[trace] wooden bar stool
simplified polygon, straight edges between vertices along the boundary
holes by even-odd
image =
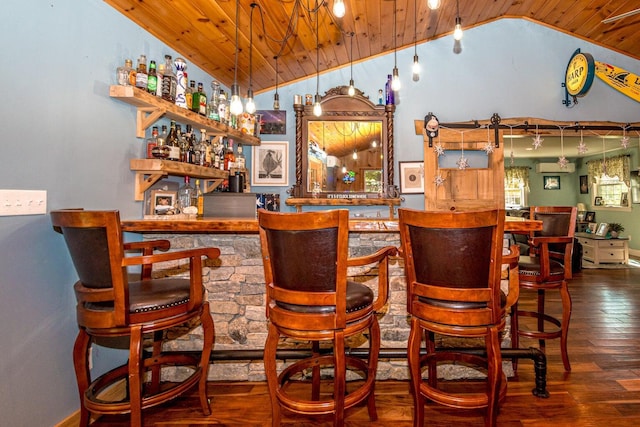
[[[343,210],[297,213],[276,213],[259,209],[258,218],[266,285],[266,315],[269,321],[264,353],[264,363],[271,401],[273,426],[279,426],[281,421],[281,408],[300,414],[312,415],[333,414],[333,426],[344,426],[344,411],[366,400],[370,419],[377,420],[374,391],[380,341],[380,332],[376,312],[386,304],[388,292],[388,257],[396,254],[396,247],[385,247],[371,255],[348,259],[348,210]],[[278,373],[276,354],[281,338],[311,342],[311,357],[291,363]],[[369,286],[347,280],[347,267],[366,266],[371,264],[378,270],[377,299]],[[369,340],[368,360],[345,355],[345,340]],[[331,377],[331,381],[322,381],[327,377]]]

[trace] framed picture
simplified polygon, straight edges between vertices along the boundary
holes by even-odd
[[[560,188],[560,176],[545,176],[543,177],[544,189],[547,190],[559,190]]]
[[[424,162],[399,162],[400,174],[400,194],[424,194]]]
[[[594,234],[596,233],[597,227],[597,223],[593,222],[590,222],[587,226],[588,232]]]
[[[587,175],[583,175],[579,177],[580,193],[581,194],[588,194],[589,190],[588,181],[588,177]]]
[[[621,195],[621,200],[620,205],[623,206],[627,206],[629,205],[628,200],[628,192],[623,192]]]
[[[584,221],[591,223],[594,223],[595,221],[595,212],[593,211],[587,211],[584,218]]]
[[[596,196],[594,199],[594,205],[597,206],[602,206],[603,204],[603,198],[600,196]]]
[[[153,190],[151,193],[151,203],[150,203],[152,211],[149,213],[152,215],[172,215],[176,213],[177,192],[173,191]]]
[[[270,134],[279,135],[286,135],[286,110],[258,110],[256,113],[260,126],[260,135],[266,135]]]
[[[288,151],[289,145],[288,141],[264,141],[258,146],[252,146],[252,167],[251,182],[253,186],[288,186]]]
[[[608,229],[608,223],[600,223],[597,228],[595,234],[595,235],[599,236],[604,237],[607,235]]]

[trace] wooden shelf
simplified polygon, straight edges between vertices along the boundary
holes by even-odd
[[[136,173],[134,196],[136,201],[140,201],[144,200],[144,192],[160,179],[169,175],[176,176],[189,176],[189,177],[203,180],[205,193],[210,192],[223,182],[229,176],[229,172],[217,169],[210,168],[174,161],[155,159],[130,159],[130,169]]]
[[[287,206],[295,206],[298,212],[302,212],[302,206],[388,206],[390,211],[389,216],[390,220],[394,218],[394,206],[401,206],[401,198],[353,198],[355,199],[343,198],[330,199],[324,198],[288,198],[285,203]]]
[[[183,124],[190,124],[194,130],[206,129],[208,135],[223,135],[233,138],[234,142],[246,145],[260,145],[260,138],[246,134],[221,123],[209,119],[189,110],[177,106],[163,99],[138,88],[130,86],[111,85],[109,91],[110,97],[137,107],[137,119],[136,136],[144,139],[146,129],[163,116]]]

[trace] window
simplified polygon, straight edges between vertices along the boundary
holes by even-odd
[[[528,205],[529,181],[529,167],[505,167],[505,209],[517,209]]]
[[[630,174],[629,165],[629,156],[618,156],[605,159],[592,161],[588,162],[588,166],[589,182],[591,182],[593,187],[593,196],[592,203],[594,206],[607,207],[629,207]]]

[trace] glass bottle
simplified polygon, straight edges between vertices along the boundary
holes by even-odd
[[[222,145],[220,140],[222,137],[219,138],[212,141],[211,149],[213,157],[212,162],[213,160],[213,168],[218,169],[224,170],[224,163],[221,156]]]
[[[157,75],[156,62],[153,60],[150,61],[148,76],[147,77],[147,90],[151,95],[156,95],[158,79]]]
[[[179,149],[180,150],[179,161],[185,163],[187,162],[188,150],[188,142],[185,135],[182,131],[181,125],[177,124],[176,127],[176,136]]]
[[[168,157],[169,153],[169,147],[165,144],[168,136],[167,129],[167,125],[162,125],[161,129],[161,133],[158,135],[156,147],[153,148],[152,153],[152,157],[157,158],[164,159]]]
[[[196,89],[195,83],[194,79],[189,81],[189,86],[186,88],[185,95],[187,107],[189,109],[197,112],[197,110],[194,110],[193,100]]]
[[[180,161],[180,148],[178,142],[176,130],[176,124],[173,119],[171,122],[169,133],[167,137],[166,144],[168,146],[169,150],[168,156],[168,160],[176,161]]]
[[[389,74],[385,85],[385,89],[386,105],[392,105],[395,103],[394,100],[394,95],[392,87],[392,76],[393,75]]]
[[[220,86],[218,82],[214,80],[211,84],[212,91],[208,108],[208,118],[216,121],[220,121],[218,106]]]
[[[198,106],[197,107],[197,111],[200,115],[207,116],[207,97],[204,91],[203,83],[198,82],[197,87],[197,93],[196,91],[197,96],[194,96],[194,107]]]
[[[151,159],[155,157],[153,153],[153,150],[157,147],[158,141],[158,135],[159,135],[157,126],[153,126],[152,128],[152,132],[151,137],[146,140],[146,157],[147,159]]]
[[[199,179],[196,179],[195,183],[195,187],[197,203],[196,202],[197,210],[197,217],[203,217],[204,209],[204,195],[200,187],[200,183]]]
[[[194,160],[195,164],[200,166],[207,167],[206,160],[207,141],[206,140],[206,129],[201,129],[200,131],[201,133],[200,140],[194,144]]]
[[[184,179],[184,183],[178,190],[178,202],[181,213],[185,213],[185,209],[189,207],[197,205],[197,198],[195,189],[190,183],[190,177],[185,175]]]
[[[118,85],[127,86],[131,85],[130,80],[130,76],[131,72],[135,72],[132,66],[132,59],[125,59],[124,65],[117,68],[117,81]]]
[[[164,63],[160,62],[157,66],[156,74],[157,76],[157,83],[156,96],[161,97],[162,95],[162,84],[164,75],[165,65]]]
[[[188,108],[186,100],[187,77],[185,73],[187,66],[186,61],[182,58],[177,58],[173,61],[176,68],[176,81],[175,104],[182,108]]]
[[[233,139],[229,138],[227,138],[226,148],[224,154],[224,170],[230,170],[235,167],[235,156],[233,148]]]
[[[173,103],[175,102],[176,89],[177,83],[176,77],[173,71],[172,59],[171,55],[165,55],[165,67],[162,82],[162,98]]]
[[[146,60],[146,56],[141,54],[138,60],[137,64],[136,77],[136,87],[147,90],[148,78]]]
[[[219,121],[224,124],[228,123],[227,119],[228,107],[227,99],[224,90],[220,90],[219,94],[218,105],[218,113]]]
[[[245,157],[243,153],[243,149],[242,144],[238,144],[237,149],[237,153],[235,157],[235,163],[237,168],[240,169],[245,169],[246,165],[246,161]]]

